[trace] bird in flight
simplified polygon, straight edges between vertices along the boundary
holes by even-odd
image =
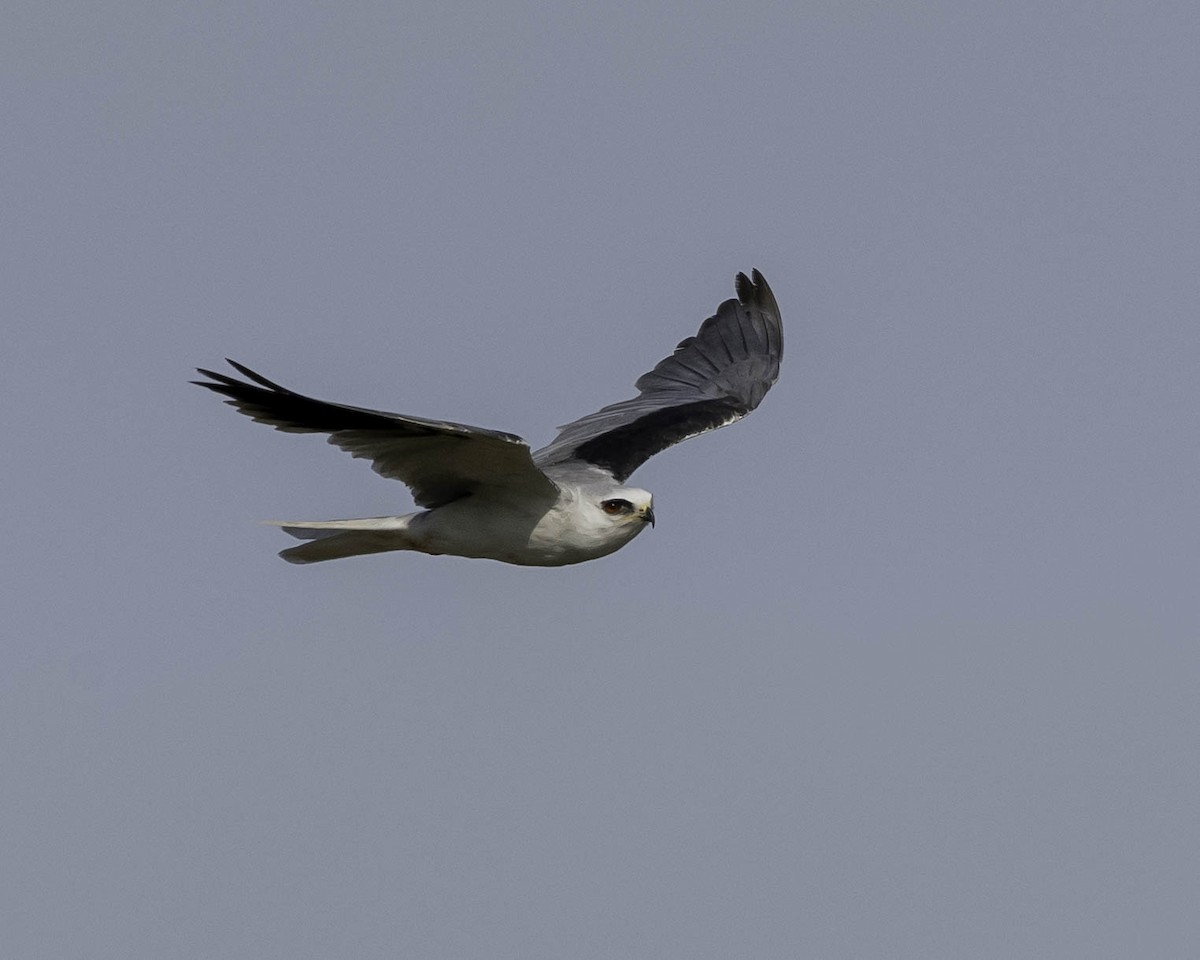
[[[324,521],[270,521],[304,543],[281,551],[281,558],[299,564],[398,550],[491,559],[519,565],[560,566],[599,558],[620,549],[655,520],[651,493],[624,483],[647,458],[678,442],[737,421],[756,408],[778,377],[784,344],[779,309],[766,280],[755,270],[736,276],[736,298],[724,301],[702,327],[635,383],[640,394],[564,425],[552,443],[534,452],[519,436],[476,427],[324,402],[294,392],[233,361],[227,361],[245,380],[199,368],[206,380],[191,381],[222,395],[239,412],[283,432],[328,434],[328,441],[356,457],[370,460],[376,473],[406,483],[421,511],[400,516]]]

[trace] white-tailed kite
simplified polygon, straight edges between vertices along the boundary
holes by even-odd
[[[328,441],[357,457],[370,460],[376,473],[405,482],[422,511],[401,516],[327,521],[274,522],[294,537],[309,541],[280,552],[288,562],[305,563],[397,550],[492,559],[520,565],[558,566],[600,558],[624,546],[655,519],[651,494],[623,483],[650,456],[680,441],[732,423],[755,409],[778,377],[783,348],[781,321],[776,300],[762,275],[736,275],[737,299],[728,300],[671,354],[636,381],[638,396],[609,406],[562,427],[553,442],[532,454],[526,442],[513,434],[324,402],[285,389],[235,361],[228,361],[246,380],[200,369],[208,381],[192,381],[224,396],[239,412],[283,432],[328,434]]]

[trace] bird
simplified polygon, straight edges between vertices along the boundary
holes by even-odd
[[[355,457],[369,460],[375,472],[406,484],[420,510],[406,515],[323,521],[265,521],[304,543],[280,551],[282,559],[299,565],[395,550],[479,558],[526,566],[565,566],[604,557],[625,546],[656,520],[651,493],[625,484],[632,473],[651,456],[679,442],[735,422],[755,409],[778,378],[784,348],[779,308],[767,282],[757,269],[735,276],[736,299],[728,299],[667,357],[635,381],[638,396],[607,406],[561,427],[551,443],[532,453],[527,442],[514,434],[455,423],[325,402],[291,391],[238,362],[226,360],[243,379],[197,367],[204,379],[190,382],[219,394],[240,413],[283,432],[327,434],[328,441]]]

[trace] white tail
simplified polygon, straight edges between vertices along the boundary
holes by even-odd
[[[280,527],[291,536],[311,542],[283,550],[278,555],[290,563],[304,564],[353,556],[414,548],[407,531],[414,515],[327,521],[263,521],[268,524]]]

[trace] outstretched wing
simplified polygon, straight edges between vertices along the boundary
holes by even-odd
[[[649,457],[678,442],[734,422],[755,409],[778,377],[784,346],[779,308],[767,282],[756,269],[749,278],[739,272],[736,279],[737,298],[724,301],[695,335],[680,342],[674,353],[636,381],[639,396],[611,405],[562,427],[554,441],[532,455],[534,462],[541,466],[580,460],[610,472],[619,481],[623,481]]]
[[[210,380],[192,382],[230,398],[226,402],[245,415],[283,432],[328,434],[329,442],[359,458],[371,460],[373,469],[384,476],[402,481],[410,488],[417,504],[432,509],[474,493],[511,494],[522,499],[557,498],[559,488],[533,463],[526,441],[514,435],[455,423],[417,418],[315,400],[284,388],[231,359],[229,363],[250,382],[203,369],[197,371]]]

